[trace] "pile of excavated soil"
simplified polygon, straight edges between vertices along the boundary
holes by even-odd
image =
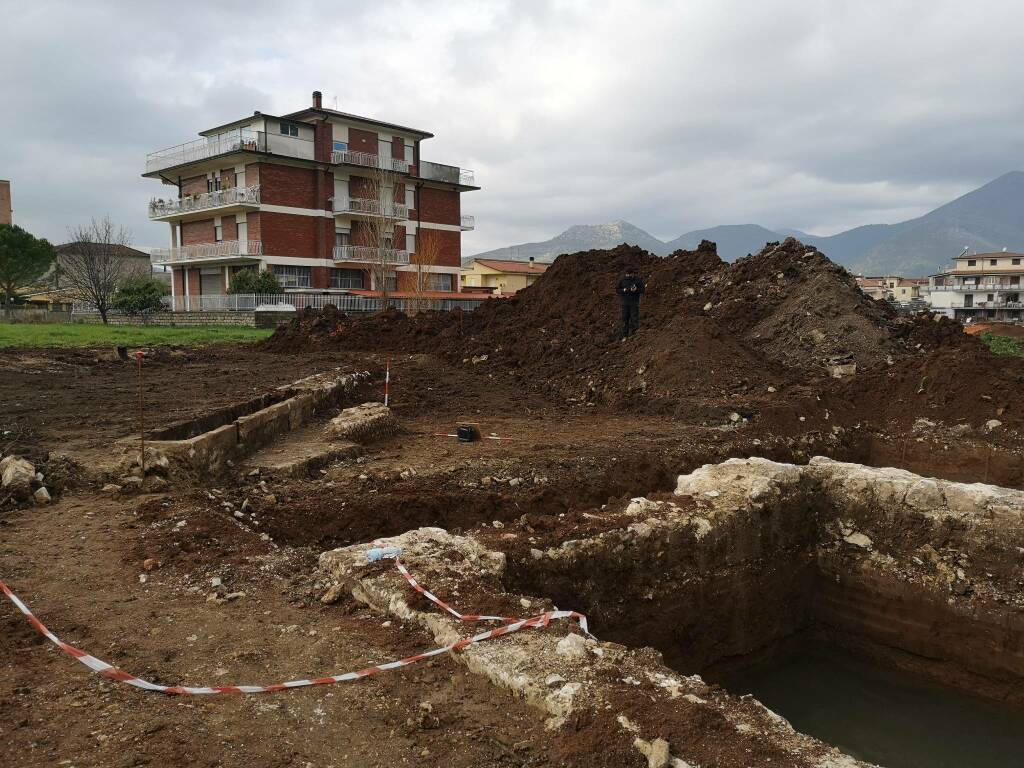
[[[901,371],[911,378],[924,354],[938,354],[947,366],[962,345],[981,359],[988,353],[973,348],[958,324],[944,319],[901,317],[888,305],[865,296],[849,273],[812,247],[790,238],[730,264],[721,261],[712,242],[662,259],[630,245],[560,256],[537,283],[510,299],[488,302],[473,313],[424,313],[411,318],[393,310],[365,319],[351,319],[333,309],[304,313],[275,333],[266,346],[277,351],[327,347],[436,353],[454,362],[512,375],[525,386],[578,402],[602,402],[634,411],[716,421],[732,412],[774,412],[778,419],[788,418],[780,410],[801,411],[799,400],[816,397],[834,385],[827,378],[828,363],[843,360],[857,363],[857,381],[885,382]],[[614,286],[627,267],[636,267],[647,284],[639,330],[633,338],[620,342],[620,309]],[[843,391],[864,401],[857,406],[875,414],[890,407],[888,395],[854,385]],[[951,381],[934,375],[937,399],[956,407],[961,396]]]

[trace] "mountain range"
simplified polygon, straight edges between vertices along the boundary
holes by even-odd
[[[467,263],[474,258],[508,259],[526,262],[531,256],[539,262],[549,262],[562,253],[609,248],[626,242],[659,255],[667,255],[679,249],[693,249],[703,238],[717,242],[720,257],[730,261],[760,250],[766,242],[780,240],[791,235],[805,243],[816,247],[836,262],[857,273],[877,275],[888,274],[924,276],[950,265],[952,259],[966,247],[976,252],[1024,251],[1024,172],[1014,170],[920,217],[895,224],[872,224],[858,227],[830,236],[816,236],[794,229],[769,229],[755,224],[725,225],[688,232],[666,243],[625,220],[595,225],[575,225],[550,240],[515,245],[488,251],[463,260]]]

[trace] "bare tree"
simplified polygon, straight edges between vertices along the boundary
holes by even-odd
[[[58,284],[70,288],[77,297],[93,304],[99,313],[104,324],[108,323],[108,314],[113,296],[119,285],[128,278],[144,276],[136,261],[126,257],[125,250],[130,247],[131,235],[125,228],[115,226],[108,216],[100,220],[93,219],[90,225],[73,228],[69,233],[71,243],[60,250],[55,278]]]
[[[415,297],[412,302],[412,311],[422,311],[428,308],[430,301],[425,294],[433,290],[430,280],[430,276],[433,272],[440,259],[442,247],[441,239],[436,230],[432,230],[420,228],[417,232],[416,249],[413,261],[415,268],[415,281],[413,292]]]
[[[387,158],[381,157],[379,167],[373,169],[364,188],[371,199],[369,213],[373,214],[366,223],[366,231],[372,253],[369,269],[381,298],[381,305],[383,309],[389,306],[387,280],[395,271],[396,261],[395,226],[397,222],[405,219],[405,215],[398,215],[398,203],[395,199],[395,190],[402,177],[388,167],[384,167]]]

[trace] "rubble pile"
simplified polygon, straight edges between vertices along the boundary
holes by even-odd
[[[996,375],[998,386],[1018,381],[1019,361],[984,362],[992,358],[982,344],[962,333],[959,325],[943,318],[899,316],[892,308],[861,293],[851,275],[814,248],[788,237],[729,265],[718,257],[714,243],[703,241],[695,251],[679,251],[662,259],[631,245],[559,256],[540,281],[510,299],[488,302],[474,312],[422,313],[411,318],[392,310],[364,319],[351,319],[331,308],[318,312],[307,311],[277,331],[267,345],[280,351],[331,346],[363,350],[396,350],[439,354],[456,364],[475,365],[514,376],[528,389],[541,389],[574,403],[602,402],[632,411],[720,421],[723,414],[761,411],[768,402],[777,411],[837,389],[837,407],[851,414],[877,414],[878,384],[891,377],[907,381],[933,367],[934,401],[951,408],[962,404],[963,392],[949,380],[949,355],[966,354]],[[613,288],[627,267],[636,267],[648,286],[639,331],[621,343],[619,304]],[[900,418],[922,415],[897,397],[898,407],[883,406]]]

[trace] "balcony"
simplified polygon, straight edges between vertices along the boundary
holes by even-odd
[[[460,220],[460,227],[462,231],[467,231],[475,229],[475,217],[471,215],[461,215]]]
[[[231,134],[215,137],[203,138],[164,149],[148,154],[146,160],[146,174],[175,166],[198,161],[237,151],[266,151],[266,137],[265,133],[243,128]]]
[[[243,241],[231,240],[170,248],[156,248],[151,251],[151,258],[153,263],[167,265],[187,262],[223,259],[242,258],[259,258],[262,254],[262,241],[247,240]]]
[[[237,152],[262,152],[289,157],[311,160],[315,159],[314,142],[309,139],[251,130],[244,128],[214,137],[206,137],[151,153],[146,157],[146,174],[154,173],[161,170]]]
[[[933,292],[1007,292],[1015,293],[1024,291],[1024,286],[1008,284],[976,283],[976,284],[938,285],[929,289]]]
[[[237,187],[169,200],[155,199],[150,201],[149,208],[149,219],[160,219],[180,216],[209,209],[229,207],[258,207],[260,200],[260,185],[255,185],[243,188]]]
[[[404,250],[390,249],[381,249],[370,246],[359,246],[347,245],[345,246],[336,246],[333,250],[333,261],[338,262],[344,262],[378,264],[383,263],[387,265],[405,265],[410,263],[408,252]]]
[[[356,165],[373,168],[378,168],[388,171],[407,173],[410,165],[405,160],[356,151],[332,151],[331,162],[335,164],[345,164]]]
[[[383,202],[375,199],[347,198],[334,201],[333,207],[335,214],[347,214],[359,216],[380,217],[397,220],[404,220],[408,218],[408,209],[406,205],[392,202]]]
[[[465,186],[475,186],[475,175],[473,171],[452,166],[423,161],[419,165],[419,174],[420,178]]]

